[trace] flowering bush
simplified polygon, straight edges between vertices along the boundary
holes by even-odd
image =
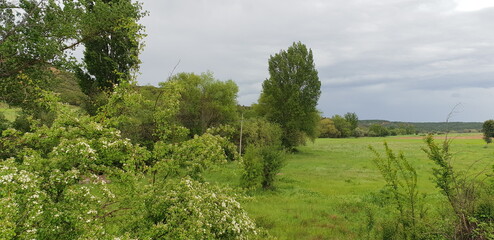
[[[186,178],[169,181],[164,187],[160,186],[149,192],[145,199],[145,215],[143,219],[146,223],[147,229],[141,232],[140,238],[163,239],[250,239],[257,238],[259,234],[254,223],[246,214],[235,199],[229,196],[217,187],[213,187],[206,183],[200,183],[187,177]]]
[[[56,118],[51,126],[40,125],[35,121],[31,122],[31,132],[24,133],[11,129],[3,131],[0,145],[5,147],[0,160],[0,226],[0,239],[48,239],[101,238],[106,235],[104,220],[114,209],[107,207],[118,200],[113,192],[121,186],[117,183],[107,184],[114,177],[120,179],[122,175],[134,176],[143,167],[142,163],[149,155],[148,151],[140,146],[131,144],[129,140],[121,137],[118,130],[106,127],[93,121],[90,117],[79,115],[66,106],[59,105]]]
[[[152,152],[122,137],[120,131],[107,125],[114,123],[99,123],[93,118],[79,114],[67,106],[53,104],[56,116],[51,126],[42,125],[35,120],[29,118],[30,132],[23,132],[12,129],[3,130],[0,146],[2,150],[0,154],[0,239],[130,239],[134,238],[205,239],[219,238],[234,239],[250,239],[258,236],[255,226],[235,200],[217,188],[195,181],[205,169],[215,164],[228,161],[224,148],[226,139],[217,135],[205,134],[181,143],[156,143]],[[167,176],[160,178],[159,184],[149,183],[145,170],[149,168]],[[181,180],[177,177],[191,176]],[[151,163],[151,167],[144,164]]]

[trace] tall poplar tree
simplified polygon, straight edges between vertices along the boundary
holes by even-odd
[[[282,143],[284,147],[291,149],[299,145],[304,144],[307,137],[313,139],[317,136],[317,126],[319,119],[319,114],[316,108],[320,94],[320,83],[313,59],[312,50],[307,48],[304,44],[298,42],[289,47],[286,51],[282,50],[269,58],[269,68],[270,78],[265,80],[263,84],[263,88],[257,108],[258,113],[264,116],[270,121],[279,124],[283,130]]]
[[[83,58],[84,66],[78,69],[77,73],[82,91],[89,96],[91,101],[90,105],[98,105],[96,98],[100,92],[113,91],[114,85],[124,81],[130,81],[132,72],[138,70],[140,61],[138,57],[140,50],[143,26],[137,22],[147,13],[142,11],[140,4],[131,2],[133,0],[89,0],[86,4],[87,11],[95,13],[99,16],[104,16],[104,12],[114,16],[113,19],[98,19],[98,21],[113,21],[114,24],[105,25],[98,36],[92,38],[84,42],[85,49]],[[99,106],[90,107],[90,113]]]

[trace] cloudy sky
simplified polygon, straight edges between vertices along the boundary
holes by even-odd
[[[354,112],[362,119],[383,119],[397,121],[444,121],[453,108],[458,105],[450,121],[483,121],[494,117],[494,0],[268,0],[141,0],[150,15],[141,21],[148,35],[145,40],[146,46],[142,54],[141,75],[137,78],[140,85],[156,85],[166,79],[179,60],[176,72],[201,72],[212,71],[218,80],[233,79],[240,88],[238,99],[240,104],[249,105],[257,101],[262,88],[262,83],[268,76],[268,58],[282,49],[286,49],[295,41],[300,41],[313,50],[315,63],[322,85],[318,109],[326,116]]]

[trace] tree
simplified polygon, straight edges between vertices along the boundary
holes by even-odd
[[[338,137],[344,137],[342,138],[349,137],[351,134],[351,124],[343,117],[339,115],[334,115],[332,118],[332,120],[336,129],[340,132],[340,136]]]
[[[490,138],[494,137],[494,120],[487,120],[483,123],[482,127],[482,131],[484,135],[483,138],[487,144],[488,144],[492,142],[492,139]]]
[[[320,137],[323,138],[337,138],[341,136],[341,132],[335,127],[335,124],[332,119],[328,118],[322,118],[319,123],[320,133]]]
[[[355,131],[358,126],[358,117],[356,113],[351,113],[349,112],[344,115],[345,120],[349,123],[350,127],[351,135],[356,136]]]
[[[26,0],[14,1],[0,0],[0,100],[4,101],[13,106],[20,106],[27,110],[35,108],[34,101],[40,98],[41,90],[49,90],[53,79],[53,74],[59,69],[72,69],[74,64],[70,51],[81,44],[103,36],[107,36],[117,30],[130,28],[134,29],[136,25],[131,24],[128,15],[124,15],[126,8],[123,3],[107,4],[100,0],[91,1],[94,5],[94,11],[87,11],[86,6],[87,1],[62,0],[58,1],[38,0]],[[137,4],[133,4],[141,16],[143,14]]]
[[[83,37],[77,30],[81,25],[84,14],[81,4],[70,0],[54,1],[44,1],[28,0],[14,1],[0,0],[0,101],[4,101],[13,106],[32,107],[32,102],[39,97],[39,89],[46,89],[50,84],[51,71],[50,66],[60,66],[66,63],[65,53],[81,42]]]
[[[369,126],[369,135],[371,136],[380,137],[384,137],[390,135],[390,133],[388,129],[380,124],[376,123]]]
[[[88,1],[86,7],[88,12],[110,11],[114,14],[118,13],[118,18],[113,20],[115,24],[105,26],[100,35],[96,36],[89,40],[84,42],[85,49],[84,54],[85,72],[79,72],[80,82],[86,94],[93,90],[112,90],[114,85],[122,81],[126,81],[130,80],[132,71],[137,71],[140,61],[138,57],[141,44],[140,41],[143,36],[142,32],[143,26],[137,22],[143,17],[145,13],[141,11],[141,6],[137,4],[133,4],[131,0],[105,0],[101,1]]]
[[[212,73],[209,72],[198,75],[191,73],[181,73],[174,76],[167,82],[162,85],[164,86],[175,83],[182,87],[179,110],[177,116],[181,124],[190,130],[191,136],[204,134],[208,128],[230,123],[238,119],[237,104],[237,99],[238,86],[231,80],[223,82],[215,79]]]
[[[298,42],[289,47],[286,51],[282,50],[277,54],[271,56],[268,62],[270,77],[263,82],[263,89],[257,106],[257,110],[261,116],[265,116],[268,120],[280,125],[283,131],[282,143],[285,148],[292,148],[305,143],[306,136],[313,139],[317,136],[317,124],[320,118],[316,107],[321,92],[320,89],[321,84],[318,77],[318,73],[314,66],[312,50],[307,48],[304,44]]]
[[[98,108],[104,103],[105,99],[100,92],[105,92],[112,91],[115,85],[123,81],[128,83],[131,79],[131,74],[138,70],[140,61],[138,57],[140,51],[143,26],[137,22],[146,14],[141,9],[140,4],[135,4],[130,0],[105,0],[99,1],[89,0],[85,5],[87,12],[98,14],[101,12],[110,11],[114,16],[113,23],[103,27],[100,34],[84,42],[84,66],[76,69],[77,76],[82,90],[89,98],[85,106],[86,110],[91,114],[95,114]],[[106,22],[109,19],[99,19]]]

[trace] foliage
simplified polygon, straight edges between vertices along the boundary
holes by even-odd
[[[135,225],[144,227],[140,228],[134,227],[139,234],[137,237],[141,239],[252,239],[259,238],[260,234],[253,222],[235,199],[227,195],[224,190],[211,186],[206,183],[201,183],[189,178],[184,178],[177,180],[167,181],[164,186],[158,185],[151,191],[148,192],[144,199],[145,208],[142,223]]]
[[[368,132],[369,136],[378,137],[384,137],[390,135],[390,133],[388,129],[380,124],[372,124],[369,128]]]
[[[107,98],[107,104],[101,107],[96,118],[103,122],[109,126],[119,129],[123,137],[131,139],[133,143],[139,143],[150,148],[155,140],[153,134],[155,130],[155,126],[153,122],[153,115],[151,102],[144,100],[141,95],[133,90],[130,85],[125,83],[116,87],[111,95]]]
[[[375,123],[380,124],[389,128],[401,128],[406,130],[406,134],[429,133],[438,133],[451,132],[462,133],[479,132],[482,127],[482,122],[401,122],[381,120],[359,120],[360,127],[365,128]]]
[[[424,223],[422,218],[424,214],[422,199],[419,197],[417,187],[417,174],[415,168],[411,166],[402,153],[396,154],[391,150],[386,142],[384,142],[385,158],[381,154],[371,146],[368,147],[375,155],[374,162],[386,182],[386,190],[391,192],[391,198],[388,202],[394,204],[399,214],[397,218],[397,226],[390,235],[385,238],[390,238],[405,239],[419,239],[424,227],[420,225]]]
[[[494,218],[492,214],[481,209],[485,208],[489,209],[494,208],[492,201],[490,204],[479,204],[480,200],[479,196],[482,191],[481,183],[460,174],[454,170],[451,164],[452,155],[449,151],[450,144],[450,140],[446,139],[441,146],[435,143],[434,138],[430,135],[425,138],[426,147],[422,149],[427,155],[430,160],[436,164],[436,168],[433,168],[434,181],[437,187],[447,199],[452,211],[456,217],[454,224],[454,229],[451,230],[448,237],[458,239],[488,239],[487,237],[493,233],[489,230],[494,226],[493,222]]]
[[[206,130],[206,134],[216,135],[216,137],[221,137],[219,142],[218,143],[222,148],[224,151],[228,161],[235,161],[240,159],[240,154],[238,151],[237,147],[234,142],[235,140],[235,135],[237,134],[237,130],[233,127],[229,125],[220,125],[216,127],[209,128]]]
[[[10,122],[6,119],[4,114],[0,112],[0,131],[1,133],[4,129],[5,130],[11,126]]]
[[[116,85],[123,82],[129,82],[132,78],[132,73],[138,71],[140,61],[138,57],[142,45],[141,41],[144,36],[142,32],[144,27],[137,22],[147,13],[142,11],[142,6],[138,3],[133,3],[132,0],[89,0],[84,3],[85,11],[93,15],[102,16],[100,19],[93,19],[89,18],[88,21],[107,21],[112,24],[101,25],[99,30],[100,34],[94,36],[90,39],[84,41],[84,54],[82,66],[77,67],[75,71],[81,88],[88,98],[84,106],[88,113],[95,115],[99,107],[106,103],[101,100],[105,93],[111,92]]]
[[[152,168],[157,177],[165,179],[172,177],[182,177],[187,176],[197,180],[201,180],[201,174],[207,169],[218,163],[225,163],[228,159],[228,155],[223,147],[228,140],[219,136],[206,133],[206,134],[199,136],[196,135],[193,139],[179,143],[169,144],[162,142],[157,142],[154,147],[153,156],[156,162]]]
[[[203,134],[209,128],[232,122],[238,119],[237,106],[237,99],[238,86],[231,80],[223,82],[215,79],[211,71],[200,75],[192,73],[180,73],[174,76],[168,81],[162,84],[163,87],[171,84],[175,84],[179,85],[181,89],[180,94],[180,100],[179,110],[177,114],[177,118],[181,124],[190,130],[190,136]]]
[[[338,138],[341,136],[341,132],[336,128],[335,124],[331,118],[322,118],[319,123],[319,128],[320,136],[318,137],[325,138]]]
[[[211,238],[251,239],[257,237],[258,230],[234,198],[214,187],[193,181],[190,177],[199,179],[201,172],[219,162],[226,162],[227,158],[224,148],[226,139],[216,135],[206,134],[179,144],[157,143],[152,153],[122,137],[119,130],[109,127],[120,118],[108,118],[102,124],[93,120],[100,118],[82,115],[65,105],[46,103],[57,114],[52,126],[42,125],[32,118],[26,118],[32,128],[26,133],[11,129],[5,130],[0,141],[1,152],[0,183],[0,237],[9,239],[26,238],[53,239],[104,239],[140,237],[145,239],[162,235],[174,238],[185,239],[193,235],[200,239]],[[158,171],[159,179],[148,183],[145,170]],[[191,176],[179,181],[174,177]]]
[[[349,137],[352,133],[352,127],[350,122],[349,122],[343,117],[339,115],[334,115],[331,119],[333,122],[335,127],[338,131],[340,133],[339,137]]]
[[[101,33],[84,42],[84,69],[78,69],[78,75],[82,89],[86,95],[90,95],[95,92],[102,91],[111,91],[116,84],[131,79],[131,71],[138,71],[138,65],[140,62],[138,56],[141,44],[140,41],[144,36],[142,32],[143,26],[137,22],[145,15],[140,4],[127,0],[113,0],[95,1],[91,0],[84,3],[86,12],[92,13],[105,18],[96,19],[97,21],[108,21],[112,23],[106,26],[102,26]]]
[[[265,189],[271,188],[275,179],[276,174],[280,171],[284,164],[284,156],[281,150],[281,146],[282,130],[277,124],[271,123],[264,119],[260,118],[253,118],[246,120],[243,129],[242,143],[245,154],[243,157],[243,172],[241,182],[244,187],[253,189],[261,187]]]
[[[483,124],[482,126],[483,138],[487,144],[491,143],[492,141],[492,139],[490,138],[494,137],[494,120],[486,120]]]
[[[129,138],[135,143],[139,143],[151,149],[155,141],[162,140],[168,142],[177,142],[185,140],[188,131],[176,121],[175,116],[178,111],[178,99],[180,96],[177,91],[177,86],[172,84],[165,86],[161,90],[167,97],[154,102],[143,97],[141,93],[136,90],[135,86],[127,83],[122,83],[115,88],[112,94],[108,97],[107,104],[100,108],[96,118],[115,128],[119,129],[124,137]]]
[[[0,100],[4,101],[13,106],[21,106],[27,110],[35,105],[36,100],[40,98],[40,90],[49,88],[53,82],[53,67],[60,69],[72,69],[73,62],[69,52],[82,43],[117,29],[124,28],[130,23],[121,18],[119,11],[110,11],[108,6],[100,0],[92,1],[105,11],[85,11],[84,1],[63,0],[59,1],[40,1],[32,0],[10,1],[1,0],[0,4],[2,11],[0,18]]]
[[[349,112],[344,115],[345,120],[349,123],[350,127],[351,134],[352,136],[356,136],[355,131],[358,126],[359,121],[356,113],[351,113]]]
[[[59,94],[61,102],[76,106],[83,106],[88,100],[86,95],[82,91],[78,83],[77,77],[73,73],[65,71],[60,71],[56,70],[58,71],[54,71],[54,81],[53,86],[49,89]]]
[[[181,141],[186,137],[189,132],[189,130],[176,120],[176,116],[180,109],[180,102],[181,92],[183,91],[183,87],[177,83],[173,82],[169,82],[161,84],[161,93],[166,97],[159,97],[155,100],[153,108],[154,113],[153,114],[154,121],[156,126],[155,135],[160,140],[168,142],[177,142]]]
[[[264,189],[268,189],[272,188],[276,176],[284,165],[285,161],[283,153],[277,146],[267,145],[268,146],[251,145],[247,147],[243,160],[244,170],[241,181],[244,187],[253,189],[261,187]]]
[[[281,142],[282,131],[278,125],[261,118],[253,118],[245,120],[243,125],[242,142],[242,147],[244,150],[249,146],[269,146],[267,145],[280,146]]]
[[[1,158],[2,166],[0,170],[1,182],[0,203],[5,214],[2,220],[6,222],[6,226],[13,226],[0,234],[18,238],[63,239],[84,238],[101,238],[107,235],[105,221],[113,212],[122,211],[114,194],[124,183],[143,167],[143,163],[150,154],[143,148],[132,144],[126,139],[122,139],[118,130],[105,127],[93,121],[89,117],[79,115],[66,106],[54,104],[58,115],[50,127],[33,122],[30,132],[23,133],[13,129],[4,131],[0,143],[3,149]],[[128,177],[122,179],[123,174]]]
[[[257,108],[259,115],[264,116],[270,121],[279,124],[283,131],[282,142],[283,146],[287,148],[292,148],[305,143],[306,136],[313,139],[317,136],[317,123],[320,118],[316,108],[320,93],[321,82],[319,81],[318,74],[314,64],[312,50],[308,49],[304,44],[298,42],[289,47],[286,51],[282,50],[273,56],[268,60],[270,77],[263,82],[263,88]]]

